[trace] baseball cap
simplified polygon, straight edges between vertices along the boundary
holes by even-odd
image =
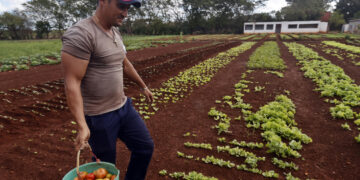
[[[134,7],[139,8],[141,5],[141,0],[118,0],[119,3],[126,4],[132,4]]]

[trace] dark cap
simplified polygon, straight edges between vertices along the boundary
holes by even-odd
[[[137,8],[139,8],[141,5],[141,0],[118,0],[119,3],[126,4],[130,4],[136,7]]]

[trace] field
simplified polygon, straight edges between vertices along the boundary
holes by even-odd
[[[133,99],[133,104],[144,119],[155,143],[155,149],[147,176],[148,180],[175,179],[220,179],[224,180],[247,179],[335,179],[354,180],[359,178],[360,170],[360,36],[347,37],[343,34],[311,34],[263,35],[218,35],[176,36],[124,38],[126,44],[130,47],[127,56],[156,97],[152,104],[147,104],[138,87],[125,78],[125,94]],[[10,68],[0,74],[0,169],[3,179],[34,179],[38,180],[59,179],[75,166],[76,156],[73,145],[77,126],[66,104],[61,68],[58,57],[47,55],[58,50],[54,45],[55,51],[39,52],[43,57],[38,57],[31,53],[15,54]],[[118,149],[117,166],[120,170],[120,179],[124,178],[130,153],[120,140],[117,145]],[[44,57],[56,62],[30,66],[32,62]],[[91,162],[91,154],[84,150],[81,157],[82,163]],[[19,62],[26,65],[30,68],[16,69]],[[0,66],[9,65],[0,61]]]

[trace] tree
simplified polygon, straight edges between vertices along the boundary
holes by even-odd
[[[344,17],[344,15],[337,11],[335,11],[331,16],[329,22],[330,30],[341,30],[342,26],[342,25],[346,23]]]
[[[347,22],[352,18],[354,18],[356,13],[360,10],[360,1],[358,0],[339,0],[339,1],[336,6],[336,11],[338,11],[342,14],[343,14],[345,19]]]
[[[44,34],[46,34],[46,35],[48,39],[48,35],[51,30],[51,27],[48,21],[37,21],[35,27],[36,25],[36,29],[37,37],[38,38],[42,39]]]
[[[32,32],[31,28],[31,24],[24,13],[23,13],[18,10],[14,10],[13,12],[4,12],[0,17],[0,23],[4,31],[8,32],[9,35],[11,39],[17,40],[22,39],[27,39],[31,38],[31,32]]]
[[[325,11],[329,9],[329,3],[333,1],[334,0],[286,0],[288,4],[289,5],[281,9],[281,13],[283,18],[288,21],[307,20],[319,20],[322,16]]]
[[[56,27],[58,30],[62,30],[65,26],[66,20],[67,22],[66,14],[64,11],[64,2],[61,2],[61,0],[31,0],[26,3],[22,5],[25,6],[25,12],[31,17],[34,22],[40,22],[38,21],[45,22],[49,22],[52,27]]]
[[[93,14],[97,4],[97,0],[31,0],[23,4],[25,7],[25,12],[32,17],[33,22],[42,21],[46,21],[50,23],[51,27],[53,27],[60,31],[64,29],[64,28],[73,24],[84,18],[88,17]]]
[[[356,19],[360,19],[360,10],[355,13],[353,18]]]
[[[262,5],[267,0],[230,0],[226,1],[220,0],[205,0],[201,1],[195,0],[183,0],[183,8],[186,14],[185,16],[187,20],[186,24],[187,23],[190,33],[197,32],[195,31],[205,32],[210,29],[214,32],[229,32],[229,29],[232,29],[234,20],[240,17],[246,17],[243,15],[248,15],[253,12],[256,7]],[[236,24],[241,26],[243,24]]]
[[[250,21],[261,22],[265,22],[272,21],[276,20],[270,15],[272,14],[266,13],[255,13],[257,14],[253,14],[250,18]]]

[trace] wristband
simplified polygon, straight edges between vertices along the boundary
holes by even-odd
[[[144,91],[148,89],[148,87],[144,87],[146,88],[141,88],[141,91]]]

